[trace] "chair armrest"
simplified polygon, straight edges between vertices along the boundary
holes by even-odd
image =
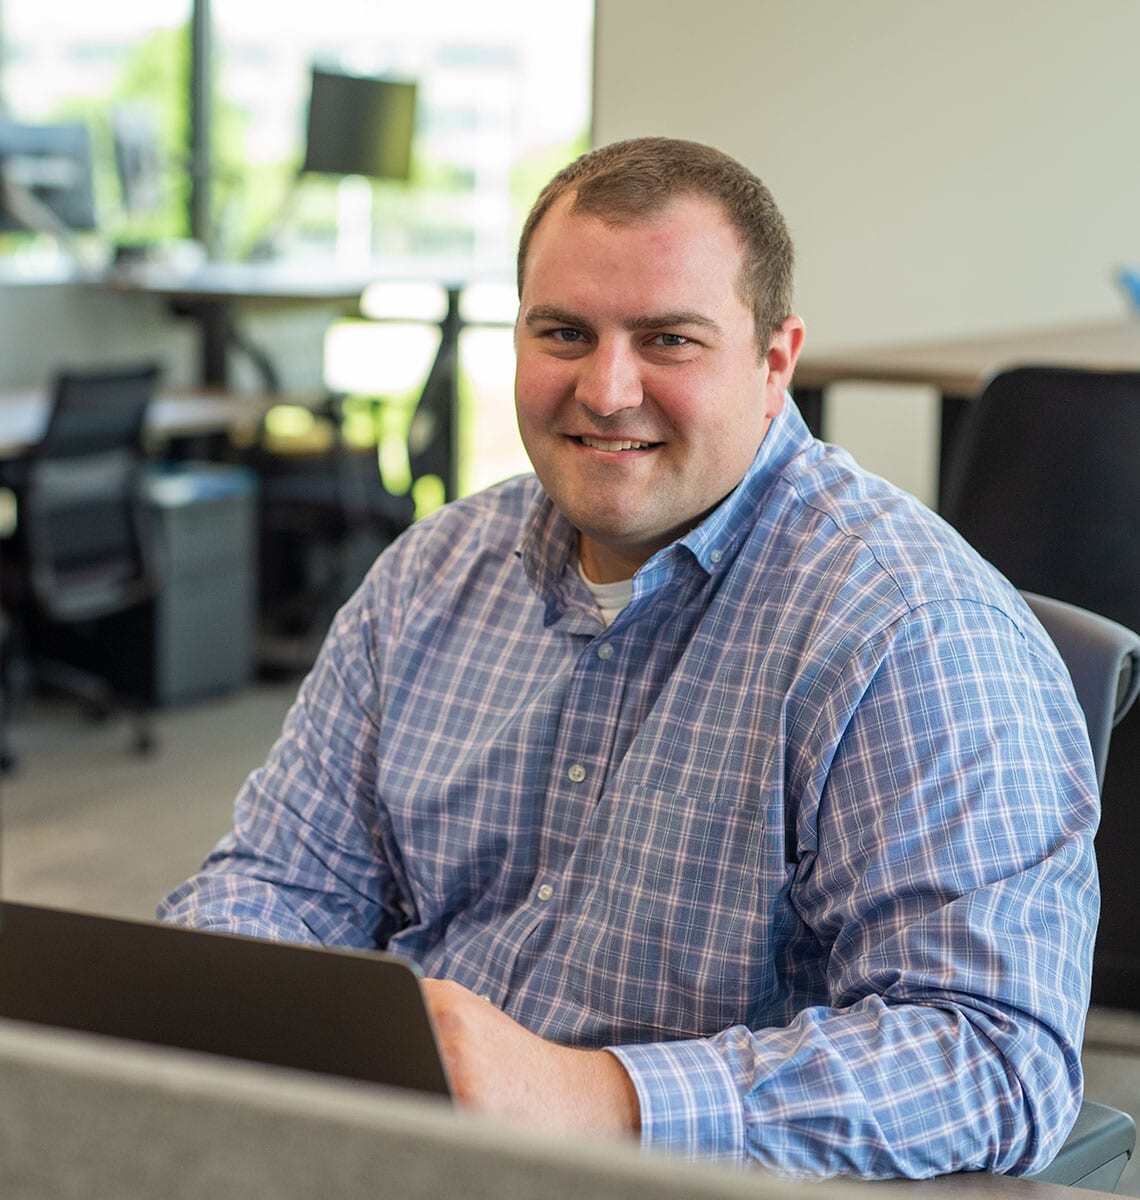
[[[1136,1128],[1133,1119],[1123,1112],[1102,1104],[1087,1101],[1082,1104],[1076,1123],[1061,1149],[1049,1166],[1029,1177],[1037,1181],[1082,1187],[1108,1192],[1115,1190],[1132,1154],[1136,1139]]]

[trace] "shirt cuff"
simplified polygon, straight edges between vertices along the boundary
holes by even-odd
[[[606,1048],[620,1060],[631,1078],[640,1101],[641,1148],[663,1149],[688,1158],[713,1159],[726,1163],[744,1162],[744,1123],[741,1097],[727,1062],[709,1040],[694,1040]]]

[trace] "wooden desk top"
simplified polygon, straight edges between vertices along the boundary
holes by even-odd
[[[159,265],[145,264],[123,268],[113,268],[84,284],[105,291],[148,294],[171,300],[217,302],[328,303],[333,304],[356,303],[367,286],[375,281],[376,274],[368,272],[344,272],[329,264],[277,263],[206,263],[190,271],[180,271]]]
[[[1004,368],[1028,364],[1045,364],[1109,370],[1140,370],[1140,319],[1117,320],[920,343],[888,345],[814,355],[807,351],[797,366],[792,387],[819,390],[837,382],[885,382],[933,386],[945,395],[969,397],[980,392],[991,375]]]
[[[147,432],[157,439],[214,433],[245,426],[255,426],[271,404],[288,402],[288,397],[203,391],[161,393],[150,405],[147,415]],[[15,392],[0,393],[0,458],[15,456],[34,444],[42,436],[49,414],[49,395],[45,389],[29,389]]]
[[[411,283],[431,282],[446,287],[461,287],[472,281],[511,281],[511,277],[503,264],[450,259],[389,258],[348,270],[331,255],[276,259],[263,262],[204,262],[185,267],[159,261],[103,266],[84,269],[65,263],[46,265],[35,262],[0,261],[0,287],[71,286],[121,294],[148,295],[169,300],[206,303],[343,304],[358,301],[367,286],[378,282]]]

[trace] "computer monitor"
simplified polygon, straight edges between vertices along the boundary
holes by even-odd
[[[61,230],[93,230],[96,226],[90,133],[83,123],[31,125],[0,119],[0,231],[29,229],[58,235]]]
[[[407,180],[410,170],[417,91],[416,84],[377,77],[350,75],[314,66],[307,123],[306,152],[301,172],[366,176],[379,179]]]
[[[154,114],[143,108],[123,106],[115,108],[111,115],[111,128],[115,163],[124,213],[132,217],[153,215],[161,208],[164,191],[164,165],[157,121]]]

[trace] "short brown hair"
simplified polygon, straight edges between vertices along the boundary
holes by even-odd
[[[744,263],[738,284],[743,301],[752,309],[758,343],[766,350],[773,332],[791,312],[794,250],[787,227],[768,188],[739,162],[719,150],[696,142],[660,137],[647,137],[612,143],[583,155],[555,175],[539,195],[526,220],[519,241],[517,268],[518,289],[521,297],[526,256],[533,234],[544,215],[564,194],[573,193],[572,211],[593,214],[608,222],[620,223],[651,217],[680,195],[700,195],[719,203],[744,245]]]

